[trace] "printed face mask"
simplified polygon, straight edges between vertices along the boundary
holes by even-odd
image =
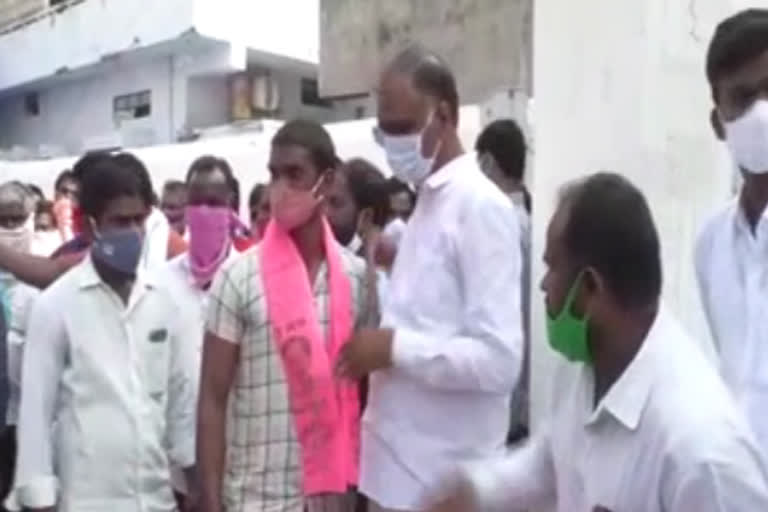
[[[229,252],[231,241],[232,217],[233,211],[227,206],[212,207],[203,205],[201,206],[188,206],[185,210],[185,218],[189,233],[189,255],[190,269],[195,282],[200,286],[208,285],[221,264],[226,258]]]
[[[768,173],[768,100],[761,99],[756,101],[749,110],[733,121],[723,122],[726,136],[726,143],[735,162],[745,171],[754,174]]]
[[[270,199],[271,215],[275,222],[285,230],[289,232],[307,223],[320,205],[322,198],[317,196],[317,191],[322,181],[322,175],[311,189],[300,189],[294,188],[282,181],[271,184],[269,189]]]
[[[591,363],[591,354],[588,342],[588,317],[580,318],[575,317],[572,312],[572,307],[581,285],[582,276],[579,276],[570,289],[560,312],[553,316],[547,313],[547,330],[549,342],[552,349],[559,353],[569,361],[579,363]]]
[[[441,145],[441,141],[437,141],[432,155],[428,157],[423,156],[423,135],[433,119],[434,113],[431,113],[423,129],[417,133],[404,135],[391,135],[381,132],[376,132],[386,153],[388,163],[395,177],[401,181],[418,187],[425,181],[434,168],[435,160]]]

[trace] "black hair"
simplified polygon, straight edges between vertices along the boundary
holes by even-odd
[[[54,191],[58,192],[63,186],[66,181],[76,181],[76,177],[72,170],[68,169],[65,169],[58,175],[55,181],[54,186]]]
[[[336,155],[334,144],[327,130],[317,122],[299,119],[287,122],[277,131],[272,140],[272,146],[299,146],[308,151],[315,166],[319,172],[336,168],[339,161]]]
[[[157,195],[155,194],[150,175],[146,167],[142,161],[132,153],[125,152],[121,152],[110,155],[114,160],[132,170],[138,177],[142,185],[142,193],[144,198],[148,201],[151,206],[157,205],[158,201]]]
[[[621,306],[627,308],[644,307],[658,300],[662,285],[662,272],[659,239],[650,209],[642,192],[624,177],[613,173],[598,173],[565,188],[561,200],[561,206],[566,208],[567,218],[564,233],[564,241],[568,259],[576,270],[591,266],[601,275]]]
[[[262,183],[257,183],[252,189],[249,196],[249,209],[256,208],[260,203],[264,194],[265,194],[267,190],[267,186]]]
[[[45,195],[41,188],[33,183],[26,183],[25,185],[31,195],[35,197],[40,201],[45,200]]]
[[[413,208],[415,205],[417,199],[417,195],[414,191],[408,184],[393,177],[388,178],[388,183],[389,195],[392,196],[401,193],[406,193],[410,198],[411,203]]]
[[[526,158],[526,147],[524,135],[518,124],[512,119],[499,119],[487,125],[476,140],[475,149],[478,153],[488,153],[492,155],[501,170],[506,177],[519,181],[523,181]]]
[[[84,174],[88,172],[96,164],[110,159],[112,155],[108,152],[100,151],[92,151],[84,154],[74,165],[71,172],[71,176],[75,181],[80,182],[83,178]],[[64,175],[67,171],[62,172],[57,180],[56,188],[58,191],[59,179],[63,182],[68,176]]]
[[[36,215],[48,214],[53,217],[54,225],[56,222],[54,211],[54,205],[52,201],[45,199],[38,203],[35,212]]]
[[[736,70],[768,50],[768,9],[751,8],[740,12],[722,21],[717,27],[709,46],[706,58],[706,72],[712,91],[713,97],[717,100],[716,82],[724,75]]]
[[[163,193],[185,192],[187,189],[187,185],[184,181],[172,179],[165,182],[163,186]]]
[[[101,159],[93,163],[87,171],[83,173],[80,182],[81,189],[80,198],[80,207],[85,215],[98,219],[104,212],[110,202],[122,197],[140,197],[149,208],[152,204],[152,196],[148,196],[146,184],[140,174],[136,172],[135,163],[126,158],[111,157],[106,159]]]
[[[222,172],[232,195],[231,204],[231,208],[235,210],[239,210],[240,196],[240,191],[239,182],[235,177],[232,169],[226,159],[210,155],[204,155],[194,160],[188,170],[186,177],[187,185],[194,175],[200,173],[208,173],[217,169]]]
[[[346,180],[346,184],[359,212],[370,207],[373,211],[373,223],[379,226],[383,226],[391,215],[391,210],[389,198],[390,192],[390,186],[388,181],[380,170],[370,162],[361,158],[356,158],[348,161],[342,167]]]
[[[425,94],[447,103],[454,123],[458,122],[459,98],[455,77],[447,64],[441,57],[419,45],[410,45],[399,53],[393,60],[388,69],[411,76],[412,82],[415,88]]]

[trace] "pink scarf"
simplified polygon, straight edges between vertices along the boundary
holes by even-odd
[[[261,243],[262,278],[265,290],[268,314],[275,340],[280,351],[288,385],[289,397],[294,423],[301,449],[304,496],[322,493],[342,493],[357,483],[359,450],[360,406],[357,382],[338,380],[333,373],[339,351],[352,335],[353,324],[350,281],[343,268],[338,248],[328,223],[323,219],[324,241],[330,296],[330,333],[324,333],[314,306],[314,298],[306,267],[291,237],[272,220],[268,225]]]

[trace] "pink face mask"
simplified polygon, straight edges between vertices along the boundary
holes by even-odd
[[[283,182],[274,183],[269,187],[271,215],[275,222],[285,230],[289,232],[305,224],[317,210],[322,198],[317,196],[317,191],[322,179],[321,177],[315,186],[307,190],[293,188]]]
[[[185,208],[185,214],[189,236],[189,252],[190,270],[195,281],[200,287],[207,286],[212,280],[214,275],[229,253],[231,242],[232,211],[229,207],[189,206]]]

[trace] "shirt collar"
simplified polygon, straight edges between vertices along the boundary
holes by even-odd
[[[423,184],[423,189],[434,190],[440,188],[454,179],[461,172],[465,169],[467,160],[471,158],[475,167],[477,167],[477,160],[474,152],[469,152],[455,158],[444,165],[428,177]]]
[[[351,241],[347,244],[346,248],[352,253],[357,254],[363,245],[362,239],[356,234],[355,234]]]
[[[587,425],[595,424],[604,413],[612,416],[629,430],[636,430],[651,393],[656,377],[658,353],[663,343],[672,341],[663,339],[665,331],[663,315],[660,310],[653,324],[637,354],[619,378],[608,391],[589,417]]]
[[[87,255],[79,266],[79,287],[82,289],[91,288],[105,284],[97,272],[93,264],[90,254]],[[157,286],[154,278],[150,272],[139,269],[135,286],[139,286],[147,288],[153,288]]]

